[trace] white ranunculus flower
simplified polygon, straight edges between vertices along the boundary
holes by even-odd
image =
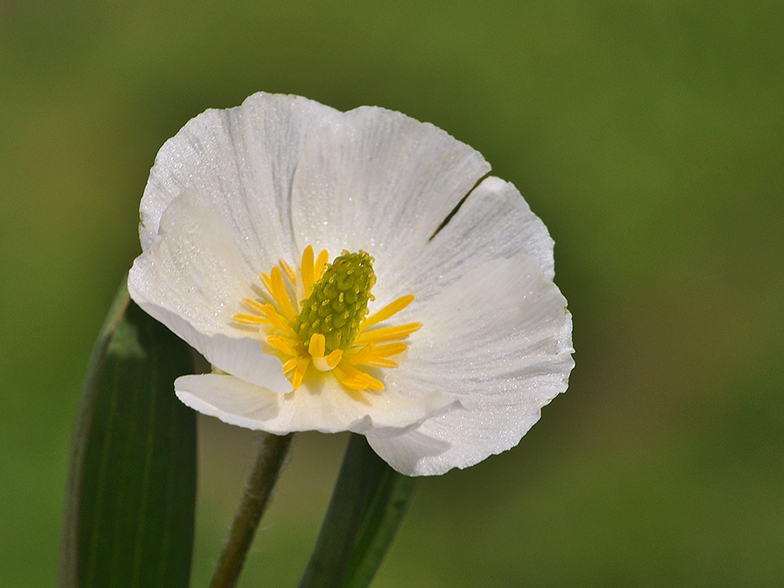
[[[141,255],[135,262],[127,280],[132,299],[204,355],[215,368],[213,374],[184,376],[175,381],[176,394],[188,406],[232,424],[279,434],[304,430],[331,432],[348,430],[365,435],[373,449],[396,470],[409,475],[439,475],[454,467],[464,468],[516,445],[539,417],[541,408],[565,389],[572,366],[571,319],[564,298],[554,284],[553,240],[513,185],[494,177],[484,177],[491,168],[479,153],[437,128],[383,108],[365,107],[342,113],[304,98],[259,93],[232,110],[208,110],[190,121],[158,154],[141,203]]]

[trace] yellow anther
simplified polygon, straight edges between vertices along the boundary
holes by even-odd
[[[266,273],[260,272],[259,276],[266,290],[271,294],[272,294],[273,289],[270,278]]]
[[[321,334],[317,333],[312,335],[310,341],[308,349],[309,354],[313,357],[324,357],[325,347],[325,337]]]
[[[289,372],[297,366],[299,361],[297,357],[292,357],[283,364],[283,368],[284,374]]]
[[[296,274],[292,268],[283,260],[279,260],[279,264],[285,274],[291,283],[292,285],[296,285],[297,279]]]
[[[361,323],[360,328],[363,331],[391,317],[402,310],[410,304],[414,299],[414,295],[408,295],[400,298],[389,304],[379,311],[370,316]]]
[[[316,333],[311,338],[308,348],[308,353],[310,354],[314,367],[320,371],[329,371],[339,364],[343,356],[343,350],[339,349],[335,350],[325,357],[325,345],[326,343],[324,335]]]
[[[251,299],[245,298],[247,299],[243,299],[243,302],[252,308],[258,311],[264,312],[264,305],[261,303],[257,301]]]
[[[286,355],[297,355],[297,351],[295,345],[292,345],[292,342],[289,338],[280,336],[271,336],[267,339],[267,343],[271,346],[277,349]]]
[[[309,244],[303,252],[301,270],[302,281],[305,297],[309,296],[312,287],[315,281],[314,270],[314,254],[313,249]]]
[[[322,250],[319,254],[315,262],[314,267],[314,281],[320,279],[326,267],[329,260],[329,255],[326,250]]]
[[[373,355],[372,343],[363,347],[354,355],[347,360],[353,365],[364,364],[366,360],[370,359]]]
[[[366,388],[377,391],[383,390],[383,385],[380,381],[366,373],[357,369],[346,362],[343,362],[332,371],[337,379],[343,384],[350,389],[357,390],[362,390]]]
[[[422,323],[408,323],[408,324],[392,327],[380,328],[362,332],[354,341],[354,345],[363,345],[369,343],[374,343],[394,340],[403,338],[418,330],[422,327]]]
[[[370,343],[361,348],[359,352],[348,360],[351,365],[368,365],[377,367],[394,368],[399,365],[388,357],[397,355],[405,351],[408,347],[403,343],[398,342],[382,345],[377,345]]]
[[[270,276],[271,287],[273,288],[270,292],[275,300],[282,314],[290,321],[296,319],[297,313],[291,303],[290,298],[283,282],[282,273],[278,267],[274,267],[271,271]]]
[[[326,362],[329,368],[335,368],[341,361],[344,353],[343,350],[337,349],[325,357]]]
[[[297,336],[289,324],[283,316],[279,314],[271,304],[264,304],[263,310],[267,318],[272,326],[284,332],[288,336],[296,338]]]
[[[236,314],[231,317],[235,321],[243,324],[258,325],[262,324],[269,323],[268,319],[258,316],[254,315],[240,314]]]
[[[303,358],[299,362],[295,370],[291,380],[292,385],[294,389],[298,389],[301,384],[305,374],[310,364],[310,360]]]

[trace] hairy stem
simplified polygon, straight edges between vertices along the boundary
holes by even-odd
[[[268,502],[294,433],[283,436],[268,434],[263,439],[258,456],[247,481],[245,491],[214,573],[210,588],[234,588],[237,583],[248,551],[251,545],[259,522]]]

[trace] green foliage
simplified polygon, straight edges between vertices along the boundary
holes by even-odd
[[[131,302],[123,282],[94,350],[86,378],[74,435],[61,550],[60,588],[138,587],[187,588],[189,579],[193,540],[196,481],[196,430],[194,413],[179,402],[172,391],[175,377],[194,370],[189,346]]]
[[[370,584],[390,547],[405,513],[418,479],[405,476],[395,471],[374,454],[370,477],[371,483],[362,524],[358,531],[344,577],[343,586],[347,588],[363,588]]]
[[[299,588],[364,588],[369,585],[382,562],[404,515],[416,481],[393,470],[372,450],[363,435],[351,434],[336,486],[314,551],[300,581]]]

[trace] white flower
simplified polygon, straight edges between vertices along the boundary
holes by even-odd
[[[365,107],[343,113],[304,98],[260,93],[249,97],[240,108],[205,111],[161,147],[142,200],[140,234],[143,253],[134,263],[127,282],[133,300],[204,355],[215,368],[213,374],[185,376],[175,382],[176,394],[188,406],[236,425],[280,434],[304,430],[364,433],[373,449],[396,470],[409,475],[438,475],[454,467],[466,467],[514,446],[540,416],[540,408],[565,389],[572,364],[571,321],[565,300],[553,282],[553,243],[543,223],[534,215],[513,185],[486,175],[490,167],[478,152],[433,126],[381,108]],[[324,322],[312,325],[300,308],[315,289],[320,289],[327,321],[354,323],[339,340]],[[340,285],[352,294],[345,301],[322,273],[327,254],[332,261],[344,251],[348,254],[330,280],[366,272]],[[443,224],[468,193],[457,212]]]

